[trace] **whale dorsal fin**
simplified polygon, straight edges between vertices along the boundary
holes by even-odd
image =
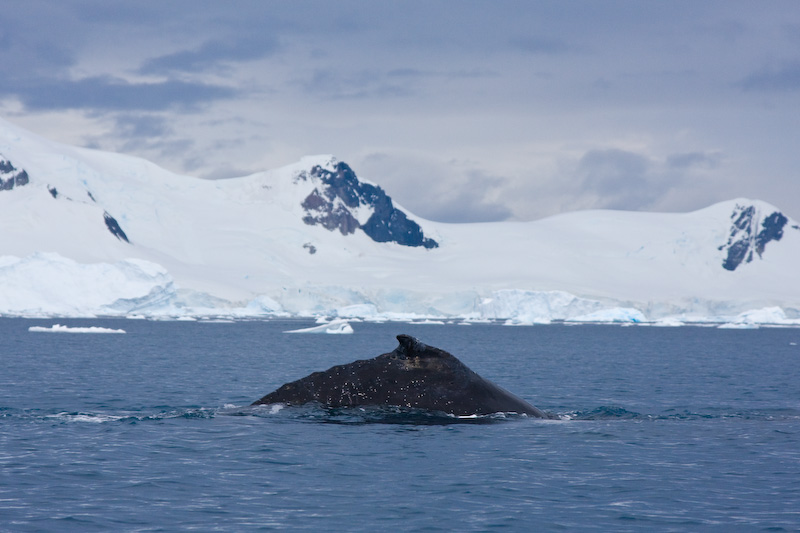
[[[408,358],[427,358],[444,357],[448,354],[442,350],[426,345],[411,335],[401,334],[396,337],[400,344],[400,346],[396,349]]]
[[[415,353],[423,351],[428,347],[419,341],[419,340],[412,336],[404,334],[401,334],[396,337],[400,344],[400,347],[404,353],[408,356],[413,357]]]

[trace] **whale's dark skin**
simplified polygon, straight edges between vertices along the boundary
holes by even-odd
[[[454,415],[483,415],[501,412],[512,412],[540,418],[556,418],[475,373],[454,356],[443,350],[429,346],[408,335],[398,335],[399,346],[393,351],[374,358],[332,367],[326,371],[313,373],[306,377],[286,384],[257,401],[253,405],[282,403],[288,405],[299,405],[311,402],[317,402],[328,407],[393,406],[439,411]]]

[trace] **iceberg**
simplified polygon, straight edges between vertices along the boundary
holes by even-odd
[[[24,258],[0,256],[0,313],[18,316],[45,316],[84,317],[101,315],[122,316],[144,309],[152,310],[164,305],[175,292],[173,280],[164,268],[159,265],[139,259],[126,259],[112,264],[106,263],[83,264],[55,253],[36,253]]]
[[[85,327],[71,327],[58,324],[54,324],[53,326],[49,327],[32,326],[28,328],[29,332],[67,333],[78,333],[101,334],[124,334],[127,332],[122,329],[115,329],[95,326]]]
[[[729,329],[741,329],[756,328],[760,325],[789,326],[800,326],[800,319],[793,319],[787,318],[786,314],[782,308],[773,306],[765,308],[751,310],[743,312],[738,315],[732,320],[723,324],[718,327]]]
[[[643,313],[637,309],[629,308],[612,308],[598,311],[588,314],[570,318],[566,320],[572,322],[624,323],[640,323],[648,321]]]
[[[555,320],[563,320],[597,311],[603,308],[603,304],[599,301],[581,298],[564,291],[542,291],[520,290],[494,290],[490,297],[481,299],[477,310],[481,319],[505,319],[508,325],[548,324]]]
[[[312,333],[335,334],[351,334],[355,332],[347,321],[339,320],[332,320],[334,321],[317,326],[307,328],[285,331],[285,333]]]
[[[682,321],[674,317],[665,317],[655,321],[652,325],[656,327],[680,327],[686,325]]]

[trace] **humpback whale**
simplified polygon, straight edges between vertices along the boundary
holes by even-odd
[[[397,335],[399,346],[393,351],[373,358],[335,366],[323,372],[315,372],[306,377],[286,384],[256,401],[251,405],[272,404],[299,405],[311,402],[317,402],[327,407],[392,406],[437,411],[459,416],[512,412],[540,418],[558,418],[539,409],[474,372],[453,355],[441,349],[424,344],[411,335]]]

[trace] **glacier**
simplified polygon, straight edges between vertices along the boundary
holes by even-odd
[[[794,318],[779,306],[743,310],[739,302],[705,303],[704,309],[714,309],[714,314],[697,314],[698,301],[683,311],[667,315],[647,315],[639,309],[619,306],[616,302],[587,299],[562,291],[494,290],[483,296],[476,292],[466,291],[432,299],[429,294],[413,291],[360,291],[342,287],[324,287],[284,290],[276,299],[263,294],[238,304],[201,293],[178,289],[169,273],[161,266],[146,261],[130,259],[111,264],[81,264],[53,253],[38,253],[26,258],[0,256],[0,316],[19,316],[33,318],[74,317],[120,317],[164,319],[209,318],[247,319],[277,317],[330,317],[334,319],[317,328],[321,331],[329,329],[327,324],[343,324],[348,319],[382,321],[425,321],[432,324],[434,319],[457,319],[469,323],[498,323],[506,325],[539,325],[557,322],[580,323],[652,324],[659,326],[676,326],[695,323],[718,323],[730,327],[750,327],[760,325],[800,326],[797,309],[792,309]]]
[[[795,274],[800,257],[800,225],[773,205],[746,198],[728,200],[691,213],[658,213],[599,210],[568,213],[529,222],[446,224],[421,219],[390,198],[379,186],[357,177],[354,170],[331,155],[310,156],[285,167],[227,180],[211,181],[175,174],[138,158],[63,145],[44,139],[0,119],[0,223],[4,229],[0,250],[0,315],[35,317],[133,316],[155,318],[205,318],[326,317],[340,319],[488,322],[512,325],[610,323],[672,326],[693,323],[800,326],[800,285]]]

